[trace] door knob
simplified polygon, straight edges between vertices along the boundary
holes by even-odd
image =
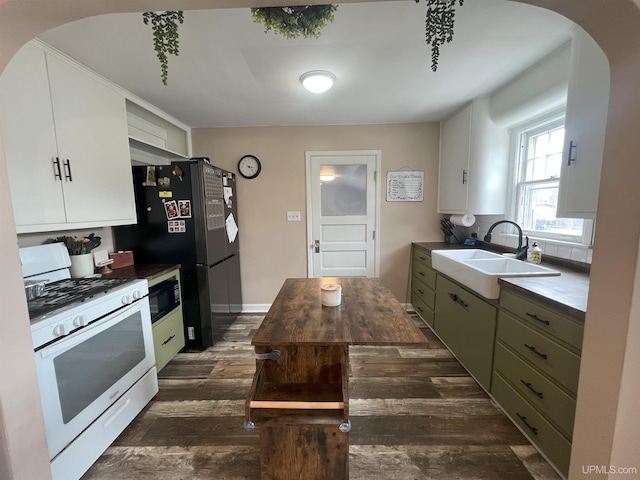
[[[320,252],[320,244],[319,240],[315,240],[314,243],[315,254]]]

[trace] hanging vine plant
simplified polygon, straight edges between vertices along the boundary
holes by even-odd
[[[182,24],[184,20],[183,11],[165,11],[163,12],[143,12],[143,18],[144,24],[152,26],[154,42],[154,49],[161,65],[161,76],[163,84],[167,86],[168,72],[168,54],[179,56],[179,48],[178,23]]]
[[[334,20],[334,14],[337,9],[337,5],[326,5],[289,6],[277,7],[270,7],[252,8],[251,12],[255,23],[263,23],[266,33],[272,30],[288,39],[293,39],[302,36],[306,38],[318,38],[323,28]]]
[[[431,49],[432,53],[431,57],[432,61],[431,67],[434,72],[437,70],[440,51],[440,46],[453,40],[455,13],[455,7],[457,2],[461,7],[465,0],[427,0],[426,27],[426,42],[431,45]],[[420,0],[415,0],[417,4]]]

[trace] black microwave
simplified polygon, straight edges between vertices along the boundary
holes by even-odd
[[[149,287],[149,300],[152,324],[161,319],[180,305],[180,298],[179,283],[177,279],[171,278]]]

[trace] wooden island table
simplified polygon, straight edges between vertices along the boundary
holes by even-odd
[[[349,478],[349,387],[349,345],[401,345],[405,346],[426,345],[428,341],[394,296],[377,278],[302,278],[286,280],[252,340],[256,354],[256,372],[245,408],[245,429],[258,429],[260,437],[261,480],[310,479],[345,480]],[[342,289],[341,305],[333,307],[323,306],[321,300],[321,284],[340,284]]]

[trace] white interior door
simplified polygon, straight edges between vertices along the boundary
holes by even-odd
[[[379,222],[379,190],[376,186],[376,174],[380,165],[380,151],[347,151],[345,152],[307,152],[307,210],[309,249],[308,261],[309,277],[375,277],[378,273],[378,254],[376,228]]]

